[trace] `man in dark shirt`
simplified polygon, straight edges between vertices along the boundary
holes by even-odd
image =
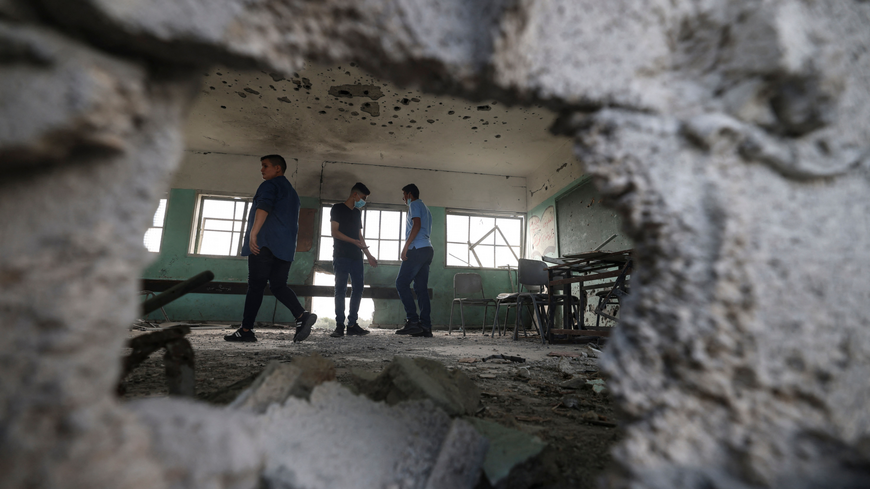
[[[286,164],[284,158],[278,155],[268,155],[261,158],[261,174],[264,181],[259,187],[254,197],[248,218],[247,227],[242,250],[242,256],[248,256],[248,286],[241,327],[232,334],[224,337],[226,341],[257,342],[253,329],[254,322],[262,302],[265,287],[268,281],[273,295],[293,313],[297,325],[293,342],[302,341],[308,337],[317,317],[304,309],[294,292],[287,285],[289,270],[295,255],[297,242],[300,201],[298,194],[284,175]]]
[[[341,337],[345,335],[345,300],[348,277],[350,277],[352,286],[347,331],[348,336],[369,334],[369,331],[363,329],[357,324],[358,312],[363,292],[364,272],[362,258],[364,252],[371,267],[377,267],[377,260],[370,254],[362,232],[362,209],[370,192],[364,184],[357,182],[352,188],[349,198],[345,202],[335,204],[330,211],[331,233],[334,239],[334,257],[333,266],[335,274],[335,300],[336,328],[331,337]]]

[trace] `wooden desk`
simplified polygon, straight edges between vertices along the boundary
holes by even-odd
[[[548,290],[548,308],[549,324],[553,325],[555,317],[555,310],[552,306],[554,301],[553,296],[557,288],[561,286],[562,293],[571,296],[571,285],[579,282],[581,291],[579,321],[575,328],[570,320],[571,314],[571,301],[565,301],[563,308],[563,327],[559,334],[572,330],[582,335],[579,331],[585,329],[585,320],[586,298],[585,291],[602,287],[596,286],[584,286],[585,282],[595,281],[619,276],[631,257],[633,249],[612,252],[608,251],[599,251],[570,255],[554,259],[547,260],[555,264],[548,268],[549,285]],[[548,339],[552,341],[553,332],[555,328],[551,327],[548,332]],[[632,272],[628,269],[627,274]]]

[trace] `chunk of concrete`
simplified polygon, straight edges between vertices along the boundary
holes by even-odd
[[[315,353],[307,357],[297,357],[290,363],[270,362],[249,388],[245,389],[229,406],[232,409],[245,410],[263,414],[270,404],[282,403],[290,396],[307,399],[315,386],[327,381],[335,380],[335,368],[332,362]]]
[[[538,455],[547,445],[537,437],[517,430],[506,427],[494,422],[476,418],[464,418],[489,441],[489,447],[483,465],[484,472],[490,484],[494,485],[509,475],[512,468]]]
[[[272,405],[262,417],[263,426],[267,428],[261,443],[267,454],[267,464],[261,479],[265,489],[306,488],[354,489],[364,487],[439,488],[472,488],[477,481],[487,443],[485,438],[476,434],[463,420],[453,420],[429,400],[405,402],[395,406],[389,406],[352,393],[337,383],[328,382],[314,388],[309,401],[292,397],[282,405]]]
[[[359,391],[374,400],[394,405],[403,401],[429,399],[436,405],[452,416],[468,414],[472,414],[477,410],[480,400],[480,391],[476,384],[460,370],[449,371],[444,365],[437,361],[423,358],[413,358],[396,356],[393,360],[373,382],[358,381]]]
[[[272,403],[283,403],[298,386],[303,373],[299,367],[289,364],[272,361],[268,364],[263,372],[256,378],[251,386],[243,391],[228,407],[232,409],[251,411],[257,413],[263,413]]]
[[[253,489],[257,487],[260,474],[265,464],[265,453],[262,444],[262,425],[258,418],[247,413],[213,407],[202,403],[173,398],[133,401],[127,405],[150,430],[152,450],[160,462],[169,489]]]

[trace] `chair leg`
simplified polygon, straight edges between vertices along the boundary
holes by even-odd
[[[542,344],[546,344],[546,337],[544,331],[544,324],[543,324],[537,302],[533,296],[532,300],[537,318],[538,322],[539,333],[540,333],[542,340]]]
[[[452,321],[454,309],[456,303],[455,299],[451,305],[451,309],[449,319],[448,330],[448,334],[451,334],[452,328]]]
[[[486,304],[485,306],[483,318],[482,327],[482,331],[481,333],[485,335],[486,320],[489,304]]]
[[[502,334],[506,335],[507,330],[507,326],[509,318],[509,313],[511,309],[510,305],[508,305],[506,309],[506,313],[503,330],[505,332]],[[502,335],[501,329],[500,331],[500,335]]]
[[[491,331],[491,338],[495,336],[494,335],[495,331],[498,326],[498,315],[500,308],[500,301],[497,301],[495,307],[495,315],[493,325]]]
[[[461,300],[459,301],[460,309],[461,327],[463,335],[464,336],[466,336],[465,325],[464,319],[463,304]]]
[[[515,320],[515,324],[513,336],[513,340],[516,341],[518,340],[518,330],[520,325],[522,321],[522,311],[519,299],[516,306],[517,310]]]

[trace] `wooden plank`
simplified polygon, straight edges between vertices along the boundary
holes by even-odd
[[[552,329],[549,334],[556,335],[581,336],[590,336],[609,337],[611,331],[589,330],[558,329]]]
[[[297,243],[296,252],[307,252],[311,250],[313,246],[314,239],[316,232],[316,221],[317,209],[313,208],[301,208],[299,214]]]
[[[247,293],[247,283],[239,282],[216,282],[212,281],[190,292],[200,294],[214,294],[243,295]],[[329,286],[287,284],[299,297],[334,297],[334,286]],[[363,298],[380,299],[399,299],[398,291],[394,287],[375,286],[363,288]],[[156,279],[142,279],[141,290],[146,290],[154,292],[162,292],[183,281],[178,280]],[[434,297],[434,290],[429,287],[428,292],[430,299]],[[264,295],[272,295],[269,287],[267,285]],[[349,286],[346,295],[350,296],[351,290]]]
[[[565,279],[554,280],[549,283],[550,286],[555,286],[583,282],[615,277],[619,276],[623,272],[620,270],[615,270],[617,271],[610,272],[587,275]],[[628,270],[627,275],[631,275],[631,270]]]

